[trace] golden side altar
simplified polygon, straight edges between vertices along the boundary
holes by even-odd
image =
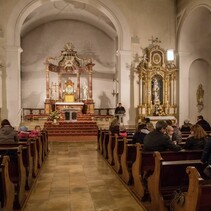
[[[167,51],[166,51],[160,47],[159,43],[162,43],[157,38],[151,38],[152,43],[146,48],[140,62],[136,68],[138,76],[139,92],[139,101],[137,121],[143,121],[143,119],[147,117],[154,121],[170,119],[173,121],[175,121],[178,112],[177,107],[177,78],[178,70],[175,65],[173,61],[168,61],[167,58]]]

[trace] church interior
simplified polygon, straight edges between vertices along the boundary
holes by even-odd
[[[23,153],[24,160],[24,150],[29,144],[32,164],[26,167],[26,175],[21,177],[31,184],[19,191],[20,199],[15,195],[10,183],[9,196],[2,197],[0,192],[1,210],[50,211],[62,210],[81,211],[109,211],[168,210],[171,205],[160,202],[155,192],[151,192],[150,186],[156,186],[154,178],[157,168],[148,182],[147,194],[143,183],[146,172],[141,169],[142,158],[148,160],[141,153],[142,146],[129,144],[138,125],[146,119],[150,119],[153,125],[158,121],[169,120],[180,128],[186,120],[195,125],[198,116],[202,116],[211,124],[211,90],[208,85],[211,75],[211,0],[6,0],[1,0],[0,5],[0,120],[8,119],[17,132],[22,125],[31,130],[38,124],[44,130],[36,142],[35,137],[28,138],[22,150],[18,144],[14,145],[16,151]],[[121,138],[109,133],[109,127],[116,115],[121,127],[127,130],[127,137]],[[2,164],[1,172],[7,170],[10,161],[3,157],[2,152],[10,145],[0,143],[0,160]],[[191,206],[187,205],[179,207],[173,203],[171,210],[199,210],[191,200]],[[194,166],[200,165],[196,161],[199,155],[183,153]],[[198,174],[185,162],[183,166],[189,176]],[[126,111],[117,115],[115,109],[120,102]],[[155,166],[162,162],[161,155],[155,154]],[[185,196],[187,201],[191,199],[190,186]],[[211,205],[202,205],[204,210],[211,210]],[[170,164],[165,165],[166,171],[172,171]],[[211,187],[203,197],[211,196]],[[14,195],[14,207],[10,199],[10,195]],[[32,167],[30,183],[28,172]],[[181,168],[177,162],[174,169]],[[150,201],[144,198],[150,194]]]

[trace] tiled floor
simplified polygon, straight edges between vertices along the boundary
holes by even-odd
[[[33,190],[25,207],[24,211],[101,211],[141,211],[142,209],[121,182],[113,171],[98,153],[96,149],[96,143],[92,142],[74,143],[62,143],[54,142],[50,144],[50,152],[48,157],[42,167],[41,172],[37,180]]]

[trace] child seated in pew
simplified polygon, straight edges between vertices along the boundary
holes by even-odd
[[[123,125],[121,128],[120,126],[119,136],[122,137],[127,137],[127,132],[125,127]]]
[[[183,149],[196,150],[204,149],[205,144],[207,139],[207,134],[201,126],[197,124],[196,124],[194,125],[193,125],[191,129],[191,133],[189,137],[188,137],[184,146]]]
[[[39,136],[40,132],[39,133],[39,129],[36,125],[35,127],[35,130],[29,131],[28,132],[28,128],[26,126],[22,126],[19,128],[18,137],[19,139],[32,138]]]
[[[11,125],[9,121],[10,120],[5,119],[4,120],[3,119],[1,123],[0,134],[0,143],[11,141],[13,142],[17,142],[18,140],[17,132],[14,129]]]

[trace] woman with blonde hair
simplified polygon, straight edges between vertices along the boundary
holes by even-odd
[[[111,131],[112,135],[117,134],[119,134],[120,129],[120,125],[118,120],[116,117],[111,123],[109,129]]]
[[[207,138],[207,134],[201,126],[197,124],[196,124],[191,127],[191,135],[188,137],[184,146],[183,149],[198,150],[203,149],[206,143]]]

